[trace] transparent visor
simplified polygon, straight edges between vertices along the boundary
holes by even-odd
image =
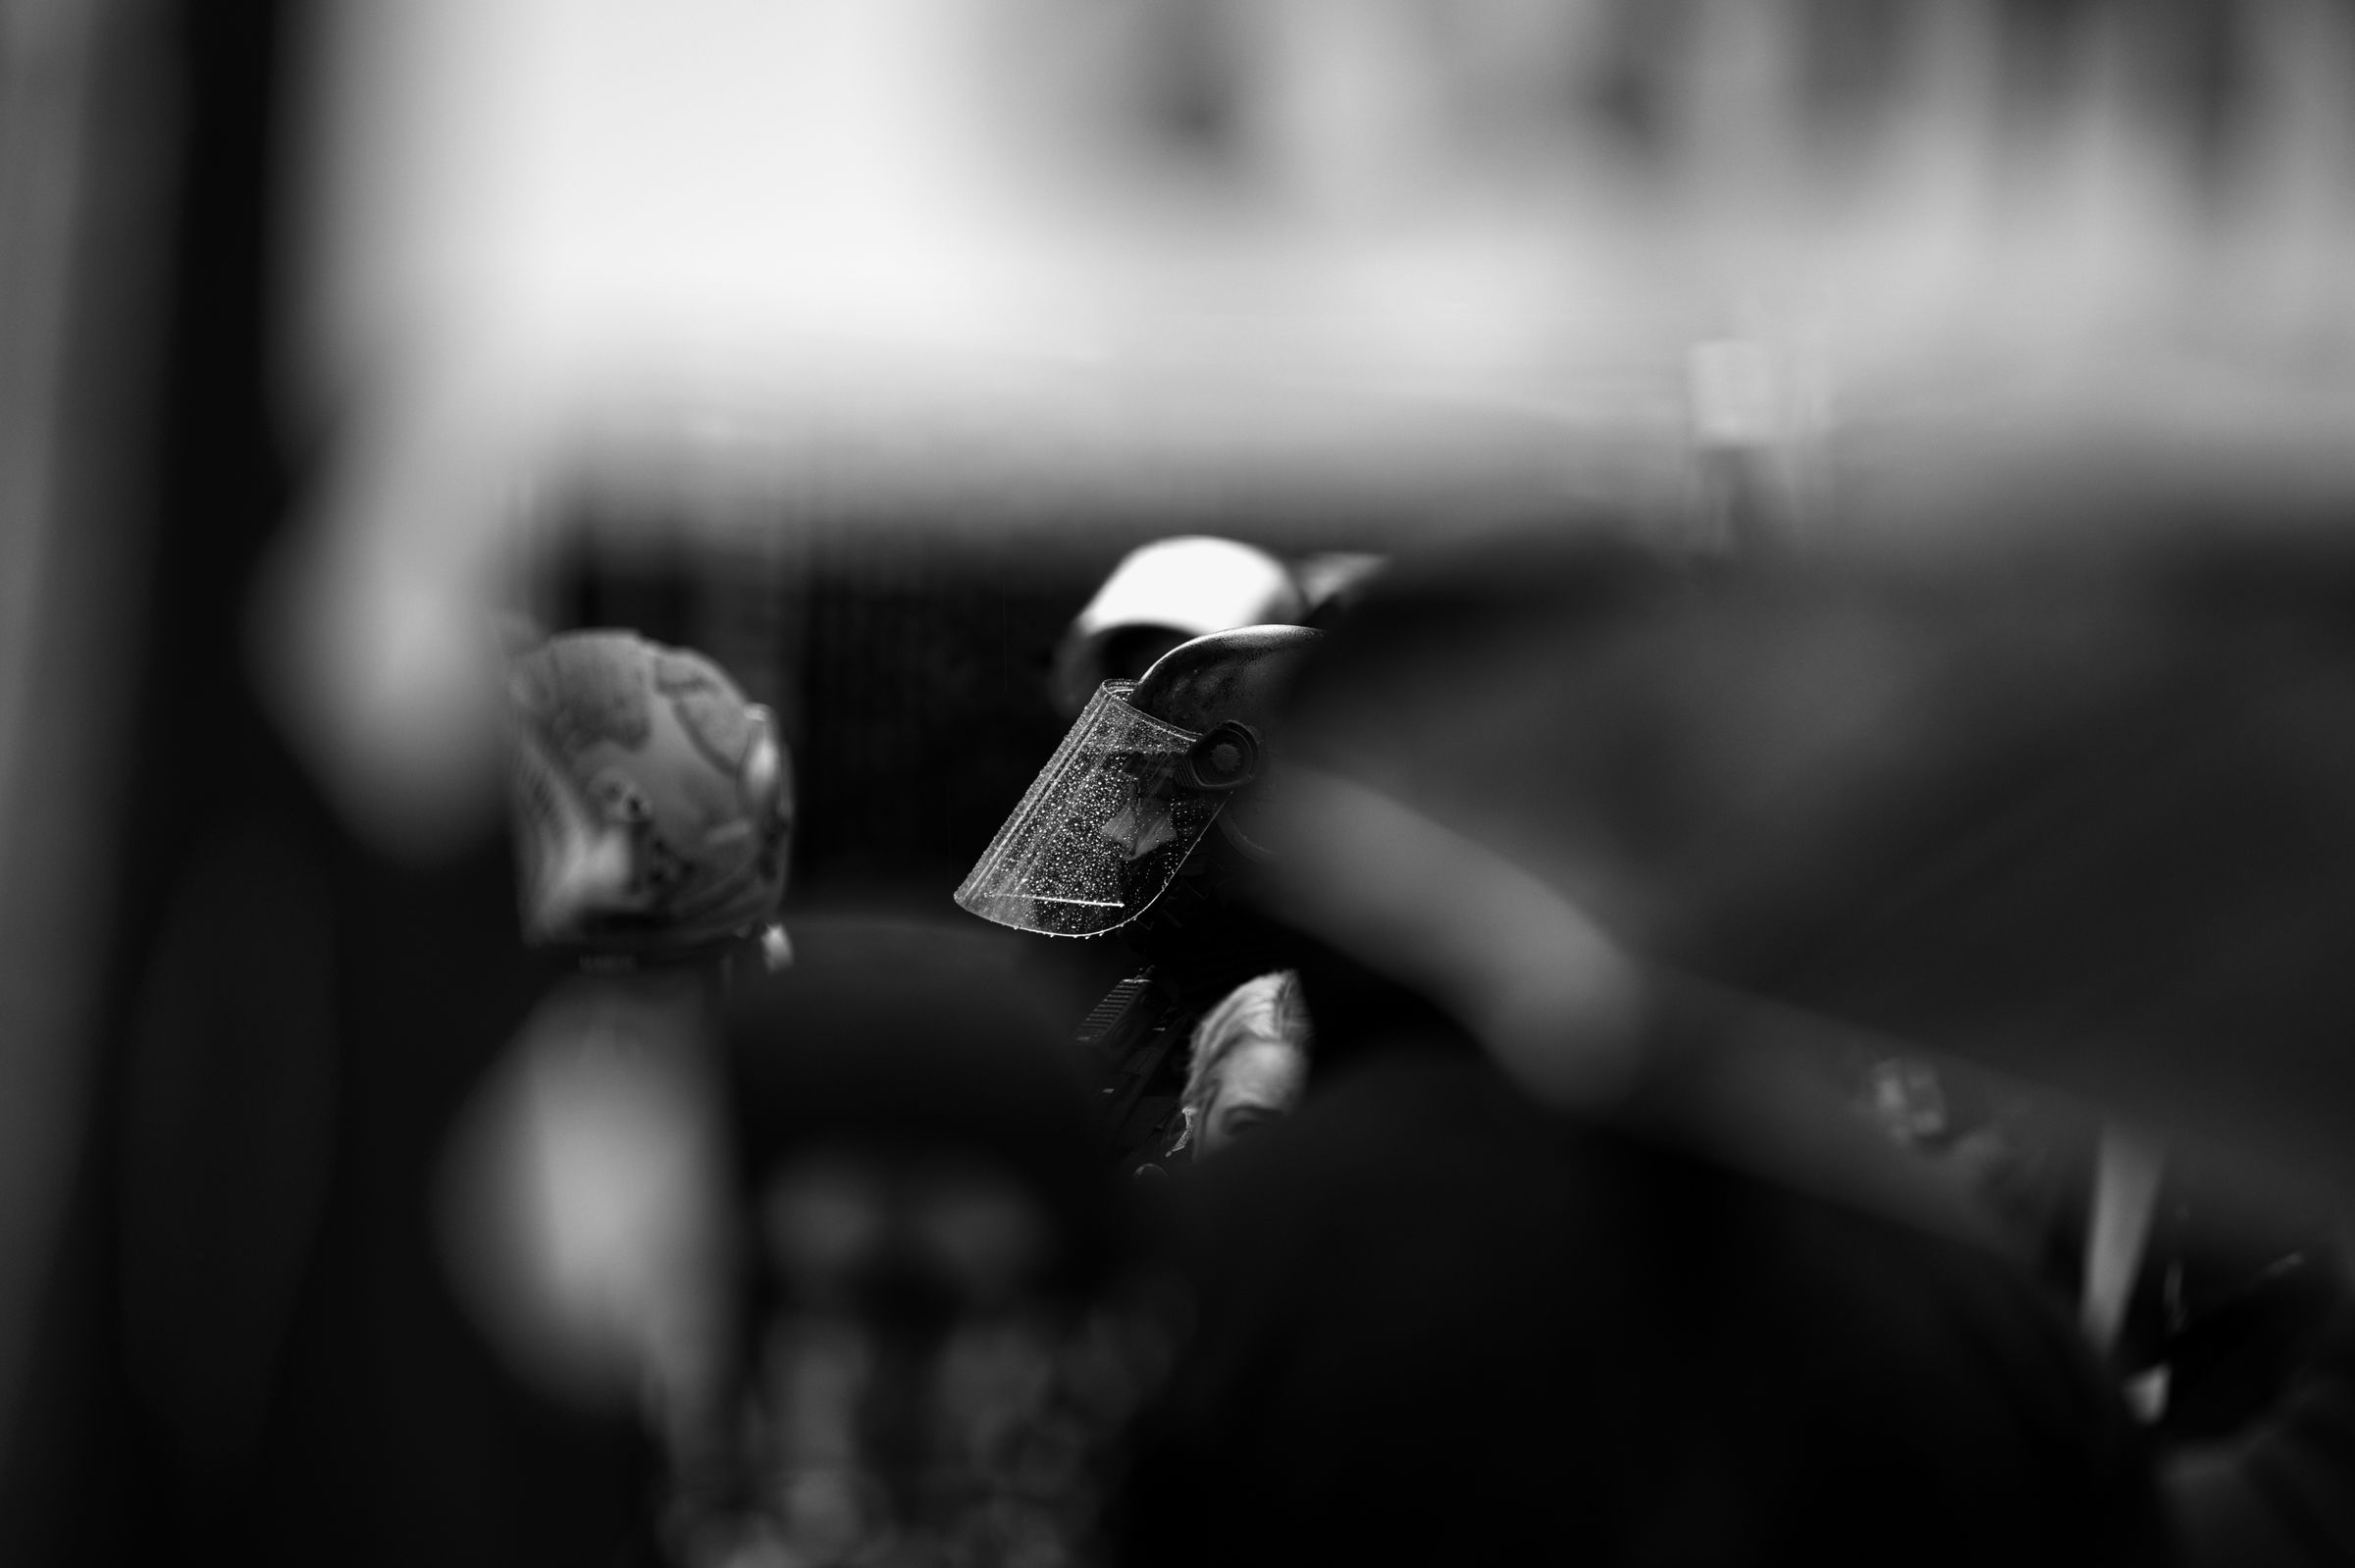
[[[996,923],[1042,934],[1087,937],[1118,927],[1143,912],[1164,890],[1213,821],[1225,798],[1179,786],[1177,773],[1199,735],[1142,714],[1125,700],[1134,683],[1110,680],[1101,687],[954,896],[961,908]]]

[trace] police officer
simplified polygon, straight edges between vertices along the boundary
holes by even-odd
[[[1272,710],[1286,680],[1322,633],[1295,625],[1239,627],[1187,641],[1159,657],[1140,680],[1104,682],[954,896],[973,915],[1015,929],[1053,936],[1093,937],[1117,931],[1147,967],[1115,987],[1081,1024],[1080,1039],[1109,1071],[1100,1118],[1116,1161],[1159,1152],[1177,1138],[1184,1045],[1194,1020],[1246,978],[1282,967],[1284,935],[1251,911],[1245,895],[1269,859],[1255,824],[1266,808]]]

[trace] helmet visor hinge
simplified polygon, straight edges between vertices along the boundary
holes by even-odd
[[[1232,720],[1221,722],[1193,744],[1178,770],[1178,781],[1194,789],[1217,792],[1233,791],[1253,781],[1258,775],[1261,744],[1257,731],[1246,723]]]

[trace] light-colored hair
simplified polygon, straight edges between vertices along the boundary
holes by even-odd
[[[1312,1029],[1294,971],[1282,970],[1263,974],[1239,984],[1207,1013],[1195,1026],[1182,1105],[1198,1112],[1208,1100],[1220,1064],[1239,1045],[1263,1039],[1286,1044],[1306,1054],[1311,1046]]]

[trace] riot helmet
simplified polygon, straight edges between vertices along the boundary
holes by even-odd
[[[1192,638],[1238,627],[1304,620],[1303,592],[1284,563],[1266,551],[1232,540],[1208,536],[1181,536],[1151,542],[1126,554],[1074,619],[1057,650],[1053,686],[1054,703],[1066,718],[1079,713],[1106,679],[1139,679],[1164,653]]]
[[[1248,858],[1261,855],[1247,821],[1267,763],[1268,717],[1290,672],[1321,633],[1297,626],[1261,624],[1198,637],[1162,655],[1138,682],[1105,681],[955,894],[959,906],[996,923],[1042,934],[1091,937],[1128,924],[1155,904],[1218,824],[1224,841]]]
[[[756,936],[776,949],[775,913],[784,890],[794,812],[790,760],[767,709],[752,703],[708,658],[621,630],[563,633],[518,657],[510,666],[522,915],[527,941],[588,958],[636,963],[695,958]]]

